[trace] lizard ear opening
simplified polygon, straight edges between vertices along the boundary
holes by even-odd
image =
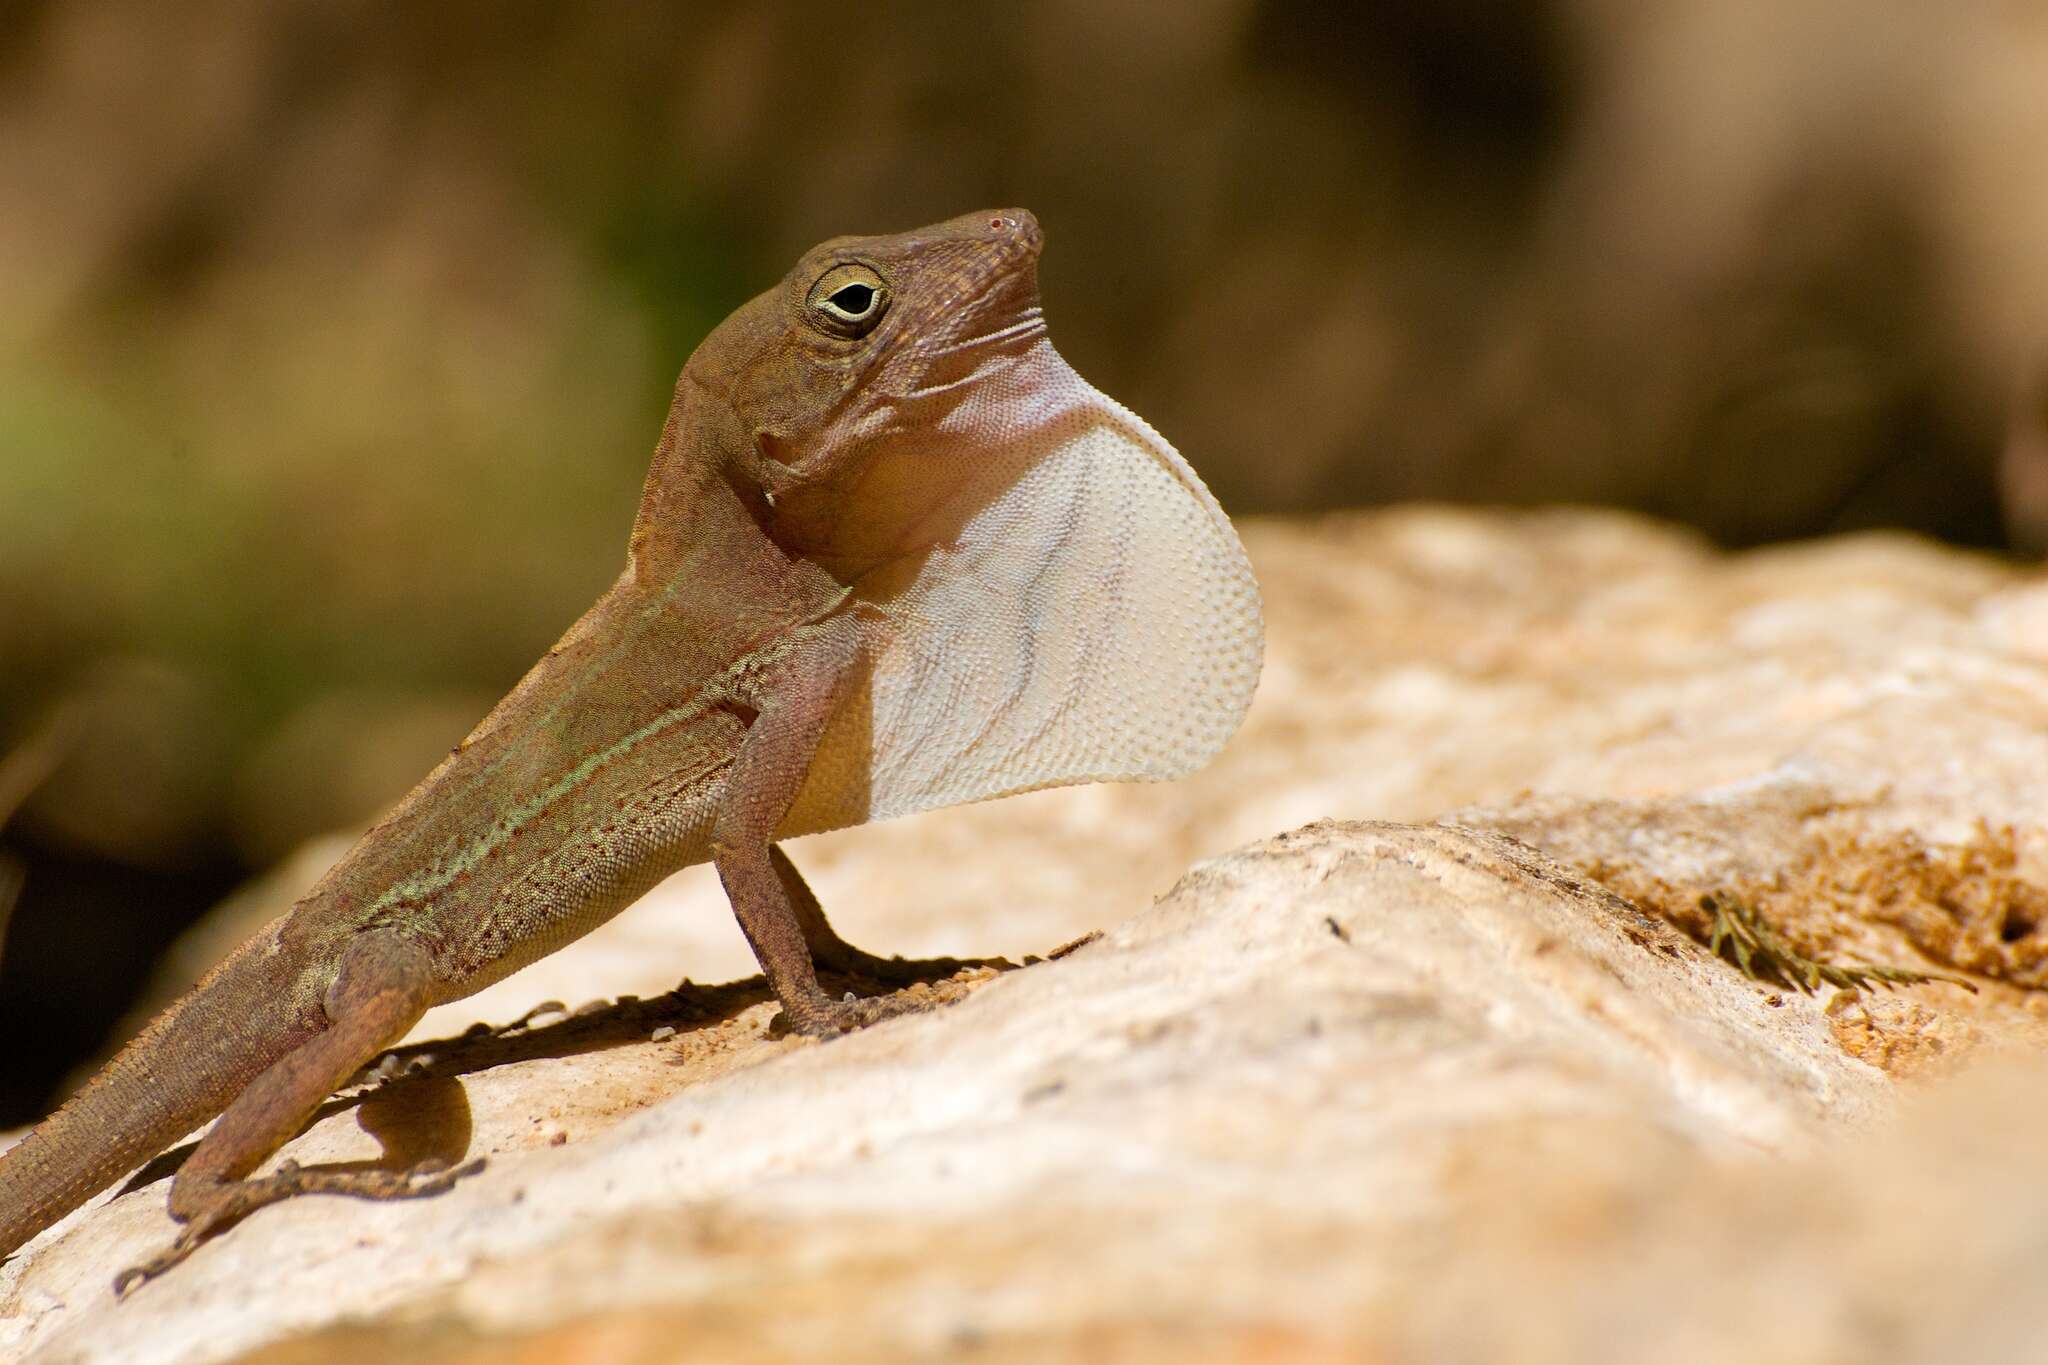
[[[855,581],[854,591],[881,619],[884,642],[859,692],[837,714],[783,834],[790,835],[1055,785],[1180,777],[1207,762],[1235,730],[1249,703],[1261,665],[1263,633],[1257,585],[1228,518],[1184,459],[1142,419],[1091,387],[1042,339],[1014,364],[983,378],[933,429],[877,460],[853,491],[844,515],[893,536],[901,551]]]

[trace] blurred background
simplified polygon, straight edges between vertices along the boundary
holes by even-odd
[[[1077,368],[1174,438],[1234,513],[1294,513],[1403,499],[1609,502],[1690,523],[1729,546],[1883,525],[2030,555],[2048,534],[2048,9],[2025,0],[1209,0],[1075,0],[993,7],[935,1],[527,5],[0,0],[0,918],[13,909],[0,959],[0,1127],[33,1117],[135,992],[151,960],[193,916],[312,836],[361,825],[415,781],[614,576],[673,377],[701,334],[815,241],[1019,202],[1047,225],[1043,288],[1055,338]]]

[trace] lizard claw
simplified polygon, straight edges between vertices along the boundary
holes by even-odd
[[[139,1285],[161,1274],[186,1260],[212,1229],[212,1223],[195,1223],[187,1226],[167,1248],[141,1263],[123,1270],[113,1281],[112,1289],[116,1300],[123,1300]]]
[[[828,1039],[852,1032],[889,1018],[926,1011],[933,1007],[928,1002],[903,994],[873,998],[862,998],[848,993],[842,1000],[832,1001],[821,995],[793,1011],[786,1004],[782,1015],[791,1031],[815,1038]]]

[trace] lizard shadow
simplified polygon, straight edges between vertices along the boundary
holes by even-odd
[[[384,1053],[371,1074],[358,1078],[352,1088],[323,1102],[293,1136],[297,1137],[324,1119],[351,1109],[382,1150],[376,1159],[327,1163],[305,1168],[322,1171],[406,1170],[431,1159],[453,1166],[465,1157],[474,1135],[474,1122],[462,1077],[525,1061],[564,1058],[647,1041],[656,1029],[671,1028],[679,1036],[728,1024],[743,1012],[775,997],[762,976],[710,986],[685,981],[674,990],[650,999],[624,995],[611,1002],[596,1001],[571,1011],[552,1001],[507,1025],[474,1024],[461,1035],[393,1048]],[[172,1176],[199,1146],[197,1138],[157,1155],[120,1187],[119,1198]],[[820,971],[821,982],[873,991],[878,983],[865,976]],[[767,1034],[773,1038],[786,1033],[786,1018],[778,1013]]]
[[[763,977],[704,987],[687,981],[673,991],[647,1000],[628,995],[569,1011],[552,1002],[537,1007],[521,1019],[499,1027],[478,1023],[460,1035],[392,1048],[381,1054],[376,1074],[359,1078],[352,1088],[323,1102],[293,1136],[297,1137],[327,1117],[352,1109],[382,1150],[376,1159],[329,1163],[307,1168],[325,1171],[404,1170],[430,1159],[459,1163],[473,1139],[474,1126],[462,1077],[506,1065],[546,1058],[564,1058],[645,1041],[654,1030],[667,1026],[681,1032],[716,1027],[773,996]],[[121,1186],[121,1196],[150,1186],[175,1173],[198,1147],[197,1138],[159,1154]]]

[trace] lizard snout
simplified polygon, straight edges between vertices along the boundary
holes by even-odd
[[[993,232],[1010,237],[1033,256],[1037,255],[1043,244],[1043,233],[1037,218],[1028,210],[1020,208],[993,210],[988,216],[988,227]]]

